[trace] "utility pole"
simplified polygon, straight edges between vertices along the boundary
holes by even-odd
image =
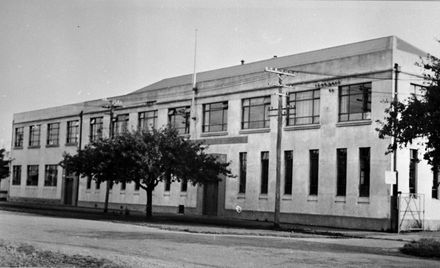
[[[393,206],[395,210],[395,225],[393,228],[397,232],[399,232],[399,223],[400,219],[399,218],[400,214],[399,209],[399,197],[398,199],[399,191],[399,178],[397,168],[397,132],[396,134],[397,128],[397,108],[398,107],[394,106],[395,117],[393,121],[393,130],[394,134],[393,141],[393,169],[395,176],[395,183],[393,187],[393,196],[394,202]],[[398,76],[400,69],[399,65],[396,62],[394,65],[394,70],[395,74],[394,79],[394,95],[393,102],[395,106],[398,101]]]
[[[114,135],[113,130],[113,114],[115,109],[121,107],[122,107],[122,103],[119,101],[114,101],[110,100],[108,103],[108,104],[102,106],[102,108],[110,109],[109,110],[110,114],[109,127],[109,138],[112,139]],[[113,183],[112,181],[108,181],[106,184],[106,192],[104,208],[104,213],[107,213],[108,211],[108,203],[109,199],[110,187]]]
[[[278,109],[270,109],[273,110],[277,110],[277,129],[276,152],[276,181],[275,198],[274,221],[274,227],[279,229],[280,225],[280,210],[281,196],[280,192],[281,184],[281,150],[282,132],[282,128],[283,114],[283,110],[286,108],[283,108],[283,96],[286,96],[283,92],[284,85],[283,84],[283,75],[288,76],[295,76],[295,72],[276,68],[270,68],[266,67],[265,71],[271,73],[277,74],[278,78],[278,92],[276,93],[278,96]]]

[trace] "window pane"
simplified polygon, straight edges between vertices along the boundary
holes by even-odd
[[[360,168],[359,189],[359,193],[360,197],[369,197],[370,174],[370,148],[360,148],[359,153]]]

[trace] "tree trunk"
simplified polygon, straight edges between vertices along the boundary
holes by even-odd
[[[104,209],[104,213],[107,213],[108,211],[109,193],[110,195],[110,184],[113,182],[107,181],[106,186],[106,193],[105,200]]]
[[[146,192],[147,197],[146,208],[146,216],[147,218],[151,218],[152,216],[152,192],[154,192],[150,189],[147,189]]]

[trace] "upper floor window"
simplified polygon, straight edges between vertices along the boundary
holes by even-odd
[[[426,90],[426,87],[422,85],[411,83],[411,88],[410,93],[416,98],[420,97],[424,95],[424,90]]]
[[[351,85],[343,86],[339,87],[339,121],[365,120],[371,118],[371,82],[366,83]]]
[[[20,185],[21,183],[21,165],[14,165],[13,168],[12,185]]]
[[[122,115],[117,115],[113,120],[113,132],[116,136],[117,135],[127,132],[128,130],[129,115],[127,114],[120,114]]]
[[[187,106],[185,107],[181,107],[169,109],[168,113],[169,121],[170,125],[175,128],[176,128],[180,135],[181,134],[189,134],[190,120],[189,122],[190,116],[190,108],[191,107]]]
[[[314,89],[316,90],[311,90],[299,92],[294,92],[290,93],[288,99],[288,103],[289,107],[291,107],[288,111],[287,121],[287,125],[318,124],[320,115],[320,89]]]
[[[91,142],[96,141],[102,138],[103,124],[103,118],[101,117],[90,118],[90,140]]]
[[[37,165],[28,165],[27,168],[27,176],[26,185],[31,186],[37,186],[38,184],[39,170],[39,166]]]
[[[50,123],[49,125],[48,123],[47,136],[47,145],[51,146],[55,146],[59,145],[59,136],[60,124],[58,123]]]
[[[242,99],[242,129],[268,128],[270,120],[269,119],[270,97],[269,95],[264,97],[252,98]]]
[[[15,134],[14,147],[18,148],[23,147],[24,128],[25,127],[18,127],[16,128],[15,129]]]
[[[157,128],[157,110],[155,110],[153,111],[140,112],[139,114],[138,125],[139,130],[147,130],[147,131]]]
[[[57,186],[57,178],[58,170],[57,165],[46,165],[45,168],[45,177],[44,186]]]
[[[39,125],[32,125],[34,126],[30,126],[29,144],[30,147],[33,147],[40,146],[40,134],[41,126]]]
[[[203,104],[203,126],[202,128],[203,132],[211,132],[226,131],[227,129],[228,102],[219,102],[217,103]]]
[[[68,121],[67,124],[67,134],[66,143],[69,145],[75,145],[78,143],[79,139],[79,121],[77,120],[73,120],[75,121]]]

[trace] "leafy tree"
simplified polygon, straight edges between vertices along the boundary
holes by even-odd
[[[164,128],[159,130],[154,129],[151,131],[140,131],[132,133],[126,133],[118,138],[129,144],[127,147],[132,146],[132,150],[128,150],[126,156],[131,164],[130,169],[131,169],[123,179],[127,182],[134,182],[146,191],[147,200],[146,205],[146,217],[152,217],[152,193],[156,186],[162,181],[188,181],[194,184],[201,184],[219,180],[219,175],[232,176],[231,171],[228,169],[229,163],[222,163],[217,161],[216,157],[205,152],[205,148],[202,144],[185,139],[178,134],[177,130],[170,128]]]
[[[146,191],[147,200],[146,205],[146,217],[152,217],[152,194],[156,186],[162,181],[189,181],[195,184],[219,180],[218,175],[232,176],[228,167],[230,163],[219,163],[215,157],[206,153],[205,148],[202,144],[185,139],[178,134],[177,130],[170,128],[164,128],[159,130],[128,132],[122,134],[112,139],[104,139],[90,144],[78,151],[76,155],[65,154],[61,165],[82,175],[90,177],[99,182],[104,181],[110,183],[127,182],[133,182]]]
[[[383,125],[378,129],[380,138],[391,137],[395,137],[396,144],[390,144],[387,152],[391,152],[397,149],[412,143],[418,138],[422,138],[421,140],[424,144],[425,150],[424,159],[434,167],[440,167],[440,87],[439,83],[440,75],[440,60],[432,55],[428,55],[428,59],[420,64],[425,70],[425,81],[426,87],[424,87],[422,96],[413,96],[409,98],[404,102],[394,101],[389,109],[386,110],[385,122],[377,121]]]
[[[0,150],[0,181],[5,178],[9,176],[9,160],[5,160],[5,149],[3,148],[1,149]]]

